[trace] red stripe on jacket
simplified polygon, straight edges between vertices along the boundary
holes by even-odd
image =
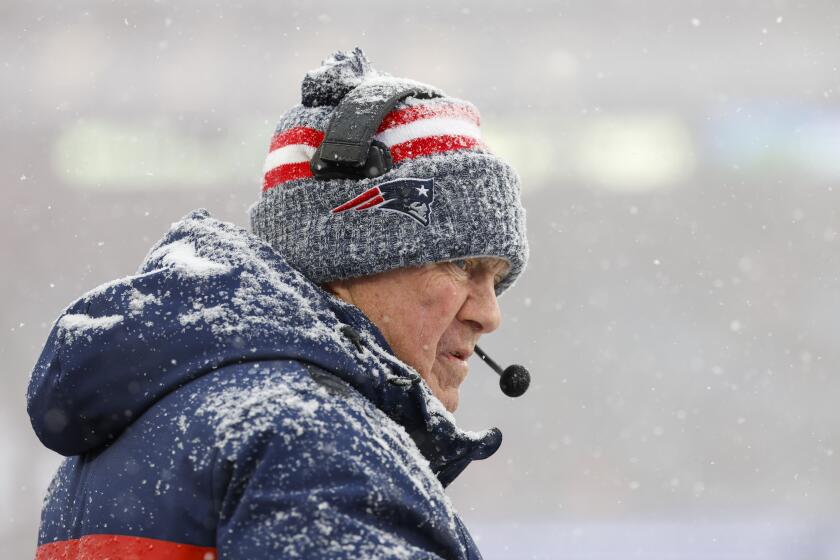
[[[141,537],[118,535],[87,535],[77,539],[43,544],[37,550],[35,560],[183,560],[216,560],[216,549],[212,547],[204,547]]]

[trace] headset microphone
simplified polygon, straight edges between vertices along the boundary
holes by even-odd
[[[528,371],[525,367],[516,364],[508,366],[504,370],[494,361],[479,347],[475,345],[474,349],[476,354],[498,374],[500,375],[500,388],[508,397],[518,397],[525,393],[529,386],[530,382],[530,375]]]

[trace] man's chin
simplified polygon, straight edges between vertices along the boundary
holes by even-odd
[[[451,390],[447,391],[443,398],[439,398],[444,406],[450,413],[454,413],[458,407],[459,403],[459,390],[455,389],[454,392]]]
[[[450,406],[445,406],[447,410],[451,413],[455,413],[457,409],[459,404],[458,399],[456,399],[454,403]]]
[[[454,412],[457,408],[459,404],[459,400],[460,386],[463,382],[468,374],[468,366],[464,361],[449,357],[438,355],[432,369],[427,383],[434,394],[449,412]]]

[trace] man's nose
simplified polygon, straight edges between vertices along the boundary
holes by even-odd
[[[492,277],[484,281],[474,283],[471,291],[461,310],[461,320],[471,324],[479,332],[483,334],[495,331],[501,325],[501,314],[496,295],[494,282]]]

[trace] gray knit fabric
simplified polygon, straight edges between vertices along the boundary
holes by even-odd
[[[317,284],[339,279],[363,276],[398,268],[470,257],[489,256],[503,258],[512,264],[510,272],[497,287],[497,295],[509,288],[526,266],[528,255],[524,210],[520,201],[519,179],[515,171],[501,159],[481,148],[470,148],[443,152],[400,161],[387,174],[371,179],[319,179],[311,177],[289,181],[263,192],[260,200],[249,209],[252,231],[272,245],[293,266]],[[337,103],[349,89],[348,78],[357,86],[366,76],[379,80],[381,75],[373,69],[358,49],[352,53],[336,53],[323,67],[308,74],[304,84],[304,105],[295,106],[282,116],[277,132],[300,126],[326,131],[335,106],[326,103]],[[434,179],[434,194],[428,226],[397,212],[371,211],[332,213],[331,210],[373,187],[400,178]],[[349,60],[340,67],[341,73],[331,72],[329,66]],[[411,105],[417,101],[410,98],[398,107]],[[451,98],[442,101],[465,103]],[[439,99],[423,103],[441,103]]]

